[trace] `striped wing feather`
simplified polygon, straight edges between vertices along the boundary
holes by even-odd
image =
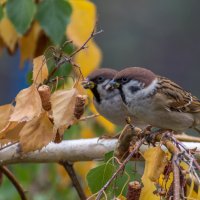
[[[167,105],[165,105],[166,110],[171,111],[184,112],[193,113],[200,112],[200,103],[199,99],[183,89],[178,85],[170,80],[164,77],[159,76],[158,78],[159,82],[157,90],[159,94],[160,93],[165,94],[165,98],[167,98]]]

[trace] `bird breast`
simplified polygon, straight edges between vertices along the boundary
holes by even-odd
[[[126,123],[126,118],[129,114],[126,108],[121,99],[121,97],[118,93],[118,95],[113,96],[110,98],[108,98],[102,99],[100,103],[98,103],[94,98],[94,104],[98,112],[103,116],[113,123],[117,125],[125,125]]]

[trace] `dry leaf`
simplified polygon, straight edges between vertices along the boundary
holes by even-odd
[[[4,17],[0,22],[0,35],[6,45],[12,53],[14,52],[16,44],[18,39],[18,35],[14,27],[8,18]]]
[[[33,79],[34,83],[38,85],[42,83],[43,83],[44,80],[48,78],[48,70],[45,57],[43,55],[41,56],[36,57],[33,61]]]
[[[47,115],[47,113],[42,113],[39,118],[35,118],[32,120],[26,123],[22,130],[20,132],[20,142],[23,152],[28,152],[41,149],[43,147],[50,143],[50,142],[54,140],[55,136],[55,134],[53,134],[53,125],[50,121]]]
[[[9,144],[10,142],[10,140],[6,139],[1,139],[0,142],[0,148],[1,148],[5,145]]]
[[[21,130],[25,124],[25,122],[17,123],[19,122],[9,122],[9,123],[5,128],[1,130],[0,135],[1,140],[7,140],[11,142],[12,141],[18,141],[19,139],[19,134]]]
[[[12,112],[13,112],[13,108],[15,108],[10,104],[5,104],[7,105],[0,106],[0,131],[9,123],[9,119]]]
[[[36,22],[34,22],[27,34],[23,36],[22,37],[19,41],[20,53],[20,65],[22,68],[24,61],[28,60],[32,60],[34,56],[38,39],[41,32],[41,28],[39,24]]]
[[[28,88],[24,89],[20,91],[16,97],[16,106],[15,106],[13,114],[11,116],[10,121],[16,121],[20,122],[24,121],[28,121],[34,118],[34,117],[38,117],[42,111],[42,104],[40,96],[35,86],[36,85],[32,85]]]
[[[59,90],[53,93],[51,97],[51,101],[53,116],[54,121],[55,131],[59,128],[63,130],[64,129],[68,127],[71,123],[74,117],[74,110],[76,97],[78,92],[77,91],[74,87],[73,89],[69,90]]]

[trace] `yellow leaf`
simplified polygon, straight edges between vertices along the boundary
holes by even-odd
[[[20,53],[20,65],[22,68],[24,61],[28,60],[32,60],[37,46],[37,41],[38,41],[41,30],[41,28],[37,22],[34,22],[30,29],[26,35],[22,36],[19,41]]]
[[[55,136],[55,135],[53,132],[53,125],[50,121],[46,113],[42,113],[39,118],[35,118],[32,120],[26,123],[24,127],[22,129],[19,134],[20,136],[20,142],[23,152],[28,152],[41,149],[43,147],[50,143],[50,142],[54,140]]]
[[[92,41],[91,40],[88,44],[88,48],[82,51],[75,55],[74,59],[76,64],[78,64],[80,66],[83,76],[85,77],[92,72],[95,68],[99,67],[100,63],[102,59],[101,51],[100,50],[98,46]]]
[[[160,197],[152,193],[156,190],[156,188],[153,182],[151,182],[146,176],[145,178],[143,174],[143,180],[142,180],[144,187],[142,189],[139,200],[160,200]]]
[[[43,55],[41,56],[36,57],[33,61],[33,80],[36,85],[38,85],[42,83],[43,83],[44,80],[48,78],[48,70],[45,57]]]
[[[13,108],[15,108],[10,104],[5,104],[7,105],[0,106],[0,130],[2,130],[9,122],[8,123],[11,113],[13,112]]]
[[[94,130],[91,130],[93,129],[88,126],[83,126],[81,130],[80,137],[83,138],[91,138],[95,137],[95,135]]]
[[[69,1],[73,9],[73,10],[70,23],[67,27],[67,29],[66,33],[68,38],[72,40],[74,44],[78,47],[82,46],[85,41],[89,38],[95,26],[96,20],[96,8],[94,4],[92,2],[85,0],[79,1],[81,0],[71,0]],[[91,72],[97,67],[99,66],[102,58],[101,52],[97,45],[92,40],[87,44],[88,48],[84,50],[83,50],[74,56],[75,63],[79,65],[84,76],[86,76]]]
[[[91,194],[91,193],[87,184],[85,184],[86,176],[91,169],[97,166],[97,164],[93,161],[90,161],[86,162],[75,162],[74,164],[74,168],[78,175],[79,176],[81,177],[84,182],[83,188],[87,196],[90,196]]]
[[[60,179],[58,183],[58,187],[59,186],[63,189],[64,189],[70,185],[71,184],[71,180],[69,176],[64,167],[59,164],[56,164],[56,170],[58,174],[59,179]]]
[[[2,5],[6,3],[8,1],[6,0],[0,0],[0,4]]]
[[[32,85],[28,88],[24,89],[20,91],[16,97],[16,106],[15,106],[13,114],[11,116],[10,121],[16,121],[20,122],[24,121],[28,121],[34,118],[35,117],[39,117],[42,111],[42,105],[40,96],[35,86],[36,85]]]
[[[0,22],[0,35],[4,42],[11,52],[14,52],[15,48],[18,38],[17,32],[16,31],[12,24],[8,18],[4,17]]]
[[[161,174],[162,174],[167,163],[167,159],[166,154],[161,148],[160,146],[156,146],[158,147],[154,147],[150,148],[146,151],[145,152],[143,156],[144,156],[145,162],[145,170],[144,174],[153,182],[157,181]]]
[[[64,129],[68,127],[71,123],[74,117],[73,112],[74,114],[74,110],[76,97],[78,93],[76,89],[74,88],[70,90],[59,90],[53,93],[51,97],[52,113],[53,113],[54,125],[55,130],[57,130],[59,128]]]
[[[142,189],[141,195],[140,196],[140,200],[159,200],[160,198],[160,197],[153,194],[153,192],[157,189],[152,181],[156,181],[164,170],[164,168],[167,162],[167,160],[165,152],[159,147],[154,147],[149,149],[144,153],[145,163],[145,168],[144,173],[142,177],[142,181],[144,186]]]
[[[200,198],[200,186],[198,182],[194,176],[190,174],[187,174],[185,178],[189,180],[187,180],[186,189],[186,195],[187,199],[195,199],[199,200]],[[186,171],[190,170],[189,169],[188,163],[187,165],[185,162],[181,162],[180,164],[181,168],[185,170]]]
[[[70,23],[67,27],[66,33],[69,39],[73,40],[74,44],[79,47],[85,42],[90,35],[95,25],[96,21],[96,9],[95,4],[89,1],[85,0],[69,0],[69,2],[72,7],[73,11],[71,16]]]
[[[126,200],[128,199],[121,194],[114,200]]]

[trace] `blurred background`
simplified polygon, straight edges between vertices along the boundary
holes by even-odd
[[[102,67],[110,67],[120,69],[129,66],[144,66],[152,70],[156,73],[169,77],[186,89],[190,91],[195,95],[200,97],[199,83],[200,63],[200,28],[199,24],[200,14],[199,10],[200,2],[193,0],[160,1],[154,0],[129,0],[125,1],[119,0],[112,0],[102,1],[94,0],[93,2],[96,4],[98,13],[98,27],[105,31],[96,37],[96,41],[101,48],[103,53],[103,58]],[[19,52],[14,56],[10,56],[4,51],[0,58],[0,104],[8,103],[13,99],[19,90],[25,87],[26,83],[26,74],[31,65],[27,64],[23,70],[19,70]]]

